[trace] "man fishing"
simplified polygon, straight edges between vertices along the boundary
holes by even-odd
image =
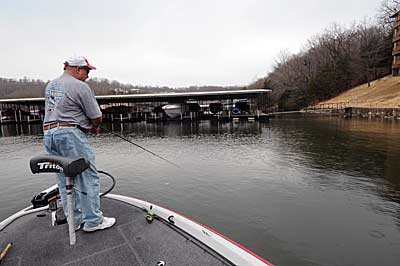
[[[77,176],[73,180],[76,188],[73,192],[74,212],[74,220],[75,230],[79,230],[83,224],[83,231],[88,232],[109,228],[115,224],[116,220],[115,218],[104,217],[100,207],[100,201],[99,194],[100,188],[99,177],[95,165],[95,156],[88,142],[87,133],[97,134],[102,120],[102,114],[93,92],[89,86],[84,82],[88,77],[90,71],[97,69],[91,65],[84,56],[74,56],[67,59],[64,63],[64,73],[59,77],[51,81],[47,86],[45,92],[45,116],[43,124],[44,138],[44,146],[49,154],[70,157],[82,157],[86,159],[90,162],[90,167],[81,174]],[[68,217],[67,209],[66,178],[62,172],[57,175],[59,189],[66,217]]]

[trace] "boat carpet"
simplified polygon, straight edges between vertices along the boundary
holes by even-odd
[[[112,199],[102,198],[101,205],[105,216],[116,217],[118,223],[109,229],[90,233],[86,233],[81,230],[76,233],[77,243],[73,246],[69,246],[68,225],[51,226],[51,214],[47,211],[26,215],[16,220],[0,232],[0,249],[4,248],[11,241],[13,245],[0,265],[61,265],[66,266],[105,265],[156,266],[159,261],[164,261],[166,266],[179,265],[185,266],[197,265],[232,265],[232,264],[187,234],[181,232],[166,222],[156,219],[150,225],[145,219],[145,212],[137,207]]]

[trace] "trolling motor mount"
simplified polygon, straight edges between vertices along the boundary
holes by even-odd
[[[67,220],[65,216],[58,187],[57,185],[54,186],[46,190],[41,192],[33,197],[31,201],[32,204],[34,209],[46,206],[48,205],[49,209],[52,213],[52,224],[53,226],[67,223]]]
[[[43,191],[33,197],[31,201],[32,204],[34,209],[42,207],[49,205],[50,209],[52,210],[52,202],[58,199],[60,199],[60,196],[59,191],[57,186],[55,186],[50,190]]]

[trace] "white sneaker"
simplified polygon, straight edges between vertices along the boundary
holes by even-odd
[[[94,232],[94,231],[106,229],[111,227],[116,223],[116,219],[111,217],[103,217],[103,221],[99,225],[92,227],[88,227],[84,226],[83,229],[83,231],[88,232]]]
[[[81,228],[83,224],[82,222],[81,224],[74,226],[74,230],[77,231],[79,231]]]

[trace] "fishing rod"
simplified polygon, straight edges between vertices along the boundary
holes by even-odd
[[[114,135],[122,139],[139,148],[145,151],[162,160],[172,165],[173,165],[178,168],[182,168],[180,166],[170,161],[155,153],[145,148],[140,145],[133,142],[119,134],[116,133],[102,126],[100,126],[101,129]]]

